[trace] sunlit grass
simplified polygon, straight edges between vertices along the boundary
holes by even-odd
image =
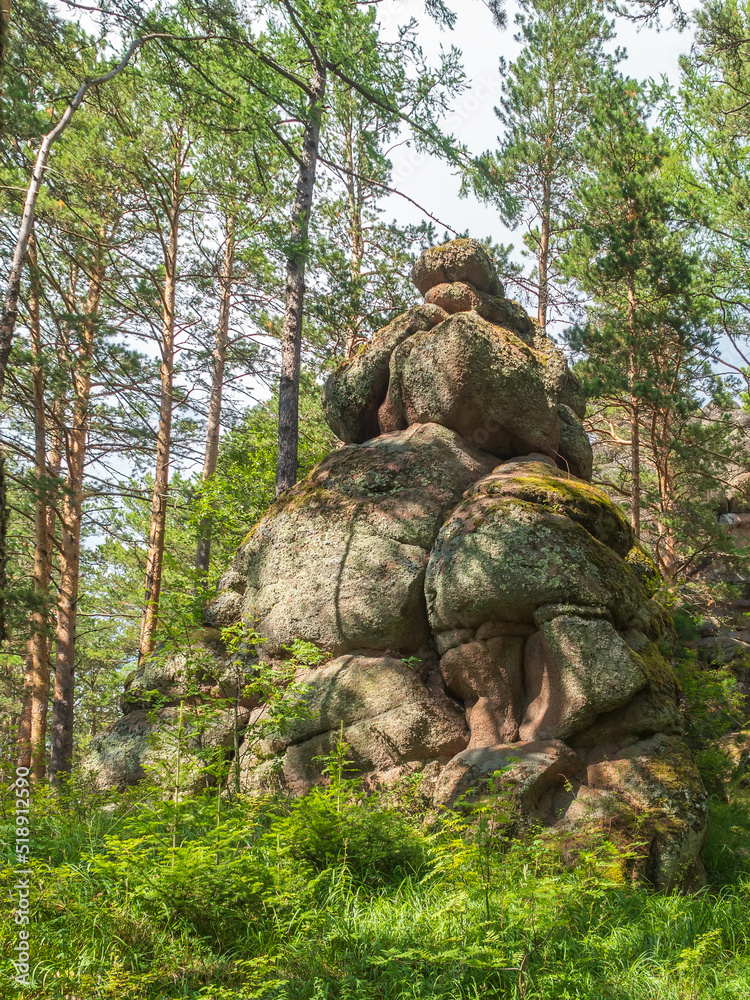
[[[531,835],[510,843],[456,817],[430,823],[415,809],[408,815],[346,783],[344,793],[319,792],[302,802],[246,800],[225,805],[218,826],[214,799],[190,799],[178,807],[176,848],[172,848],[173,805],[131,794],[112,806],[79,794],[66,809],[40,794],[34,809],[33,987],[25,991],[12,985],[10,959],[16,931],[9,908],[1,914],[3,998],[43,998],[186,998],[294,1000],[472,1000],[476,998],[650,1000],[750,998],[750,810],[746,801],[716,805],[706,857],[712,882],[698,893],[665,895],[628,879],[626,859],[604,840],[589,844],[573,864],[549,838]],[[13,870],[2,870],[3,896],[12,899]]]

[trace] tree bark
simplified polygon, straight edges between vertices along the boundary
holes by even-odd
[[[212,380],[207,423],[206,444],[202,481],[206,482],[216,472],[219,444],[224,377],[229,330],[235,249],[234,220],[228,216],[226,224],[224,255],[220,277],[220,308],[213,357]],[[208,575],[210,558],[212,519],[209,514],[202,516],[199,526],[195,568],[205,583]]]
[[[361,184],[355,168],[353,115],[347,118],[345,136],[345,157],[347,181],[346,185],[349,216],[350,267],[350,277],[352,284],[352,312],[350,324],[346,331],[345,344],[345,358],[352,357],[360,343],[358,320],[361,314],[361,299],[360,286],[364,245],[362,222],[362,197]]]
[[[29,324],[33,359],[31,373],[34,428],[34,450],[35,504],[33,574],[35,600],[30,610],[30,634],[27,645],[23,707],[18,736],[18,765],[32,769],[32,778],[37,781],[44,779],[46,760],[46,737],[50,674],[49,621],[49,589],[51,573],[52,538],[48,529],[49,509],[48,497],[47,440],[38,279],[35,241],[32,231],[28,256],[31,269],[29,304]]]
[[[538,291],[538,321],[542,334],[546,330],[549,296],[549,279],[548,275],[549,261],[549,253],[551,222],[551,182],[549,176],[545,176],[543,183],[543,205],[541,219],[541,228],[538,261],[539,284]]]
[[[139,664],[154,651],[161,589],[169,482],[174,367],[178,238],[182,188],[182,150],[181,136],[175,147],[175,158],[172,172],[168,221],[168,237],[164,252],[165,277],[162,293],[162,332],[160,378],[161,387],[155,471],[145,581],[145,600],[139,647]]]
[[[9,31],[12,6],[12,0],[0,0],[0,94],[4,93],[5,89],[4,82],[7,59]]]
[[[321,120],[326,89],[326,71],[324,66],[317,60],[310,89],[311,95],[304,131],[292,218],[290,240],[291,248],[287,261],[286,302],[281,334],[281,371],[279,385],[278,458],[276,486],[276,496],[295,484],[298,465],[299,411],[299,386],[301,355],[301,341],[305,283],[305,268],[308,252],[307,242],[315,181]]]
[[[71,423],[65,435],[65,447],[67,471],[61,514],[60,573],[55,640],[56,649],[53,711],[51,733],[50,775],[53,782],[58,785],[69,775],[72,765],[73,743],[75,651],[80,570],[80,548],[84,474],[90,415],[91,369],[105,269],[104,264],[96,263],[90,274],[79,347],[75,361]]]

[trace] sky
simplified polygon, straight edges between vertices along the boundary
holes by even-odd
[[[499,57],[512,61],[521,47],[514,41],[516,4],[507,4],[508,26],[503,32],[494,26],[490,12],[481,0],[448,0],[448,4],[458,15],[454,31],[441,30],[424,11],[423,0],[382,0],[378,16],[386,37],[393,37],[397,26],[414,16],[419,22],[421,44],[429,61],[436,62],[441,47],[455,46],[461,50],[469,87],[455,102],[453,112],[446,120],[446,129],[467,145],[472,153],[477,154],[496,145],[500,125],[493,110],[500,96]],[[418,154],[414,149],[402,146],[392,152],[393,186],[416,201],[442,222],[458,232],[468,231],[475,238],[491,237],[495,242],[520,244],[521,231],[509,232],[492,208],[482,205],[475,197],[459,198],[460,181],[446,164],[432,157]],[[665,75],[675,84],[679,78],[678,57],[690,49],[691,30],[637,28],[633,23],[618,19],[616,44],[626,49],[629,58],[621,64],[621,71],[642,80]],[[403,198],[391,195],[383,204],[387,217],[394,217],[403,223],[420,222],[425,216]]]

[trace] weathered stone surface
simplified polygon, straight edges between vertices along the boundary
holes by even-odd
[[[387,411],[389,421],[404,424],[433,422],[450,427],[476,446],[501,458],[536,451],[554,456],[559,446],[559,418],[546,388],[544,371],[532,348],[511,331],[491,324],[474,312],[455,314],[428,332],[416,334],[401,344],[391,355],[389,389],[381,414],[381,424]]]
[[[473,788],[477,791],[468,798],[475,798],[489,787],[509,789],[526,814],[533,813],[537,802],[545,792],[568,776],[575,774],[581,768],[582,760],[567,744],[557,741],[531,741],[465,750],[455,756],[439,775],[434,794],[435,805],[453,806]],[[492,777],[498,771],[503,772],[497,780]]]
[[[415,653],[429,638],[422,584],[429,552],[446,512],[454,505],[471,482],[487,472],[495,460],[470,447],[450,430],[434,425],[421,425],[365,443],[337,450],[300,483],[282,495],[246,539],[234,565],[247,579],[243,613],[267,642],[263,653],[270,655],[297,638],[314,642],[336,655],[352,649],[396,649]]]
[[[513,742],[518,738],[518,727],[523,706],[523,655],[525,639],[521,636],[497,636],[481,641],[475,641],[450,649],[441,658],[440,669],[448,691],[462,700],[466,707],[466,714],[471,733],[470,748]]]
[[[536,355],[541,363],[546,387],[551,397],[561,404],[568,406],[581,421],[585,417],[587,400],[579,381],[570,369],[563,353],[549,337],[536,335],[533,344]]]
[[[657,885],[670,887],[697,855],[705,825],[705,795],[682,738],[676,681],[660,650],[671,625],[649,597],[659,585],[659,571],[637,545],[622,510],[591,484],[592,449],[582,424],[587,402],[562,353],[517,304],[505,299],[490,259],[477,242],[463,240],[423,253],[413,273],[428,302],[398,317],[333,374],[325,389],[326,419],[347,445],[329,456],[305,480],[283,494],[245,539],[233,568],[224,574],[204,616],[215,632],[244,618],[266,640],[259,648],[283,678],[284,648],[300,638],[327,650],[338,659],[297,675],[306,710],[271,731],[266,727],[268,707],[249,698],[239,706],[241,787],[248,792],[283,788],[299,794],[323,779],[323,760],[344,736],[350,761],[370,787],[419,772],[425,777],[420,789],[438,805],[460,805],[461,798],[496,788],[514,815],[557,824],[572,840],[589,821],[619,837],[647,841],[643,863]],[[222,653],[207,653],[201,673],[193,656],[143,668],[129,683],[130,713],[95,742],[87,762],[101,788],[134,783],[157,761],[161,775],[175,769],[176,707],[146,715],[145,705],[185,701],[182,739],[199,751],[228,752],[236,736],[233,713],[217,712],[217,697],[238,692],[233,672],[222,673]],[[185,755],[184,789],[203,781],[198,753],[192,775]],[[750,521],[737,499],[726,502],[725,518]]]
[[[490,323],[509,328],[529,344],[533,340],[534,325],[525,310],[518,303],[498,295],[489,295],[478,290],[466,282],[455,282],[448,284],[443,284],[430,288],[425,297],[426,302],[440,307],[450,314],[473,310]]]
[[[441,284],[456,282],[468,282],[478,290],[496,296],[503,296],[503,291],[494,266],[483,246],[478,241],[471,239],[457,239],[446,244],[429,248],[422,252],[415,264],[412,273],[412,278],[419,291],[424,295],[432,288]]]
[[[381,330],[351,358],[341,364],[329,378],[324,388],[322,399],[324,415],[333,433],[346,443],[361,443],[381,433],[377,412],[384,400],[388,386],[390,356],[394,349],[405,340],[420,331],[428,331],[447,317],[447,313],[436,306],[427,304],[413,307]]]
[[[623,743],[650,737],[659,732],[671,735],[683,735],[684,729],[678,707],[672,699],[648,689],[639,692],[624,706],[613,711],[598,716],[591,725],[571,738],[573,745],[577,747],[590,747],[602,744]]]
[[[444,632],[435,635],[435,641],[438,654],[442,656],[446,652],[451,649],[471,641],[475,638],[475,630],[471,629],[455,629]]]
[[[205,623],[210,626],[220,629],[232,626],[241,620],[243,604],[243,594],[230,590],[220,590],[206,606],[203,616]]]
[[[213,778],[204,768],[205,762],[194,752],[201,749],[229,749],[233,746],[235,718],[233,710],[212,711],[204,706],[184,712],[181,736],[179,724],[180,708],[169,707],[153,712],[141,709],[128,713],[93,739],[88,752],[81,763],[81,771],[96,789],[122,789],[136,784],[147,777],[160,786],[172,789],[176,783],[182,792],[196,792],[211,785]],[[250,714],[248,708],[240,708],[236,720],[239,732],[244,729]]]
[[[127,712],[155,707],[163,707],[191,697],[195,698],[207,693],[212,693],[217,697],[224,696],[220,689],[229,665],[225,648],[216,629],[195,630],[191,638],[189,649],[176,653],[149,658],[126,679],[122,704],[123,711]]]
[[[646,670],[638,655],[631,650],[606,620],[561,615],[541,625],[538,633],[528,640],[525,651],[524,669],[527,703],[518,736],[523,740],[566,739],[589,725],[599,713],[608,712],[625,704],[647,684]]]
[[[647,875],[660,888],[672,888],[691,874],[707,831],[708,805],[706,793],[687,746],[681,737],[658,734],[608,755],[606,746],[593,751],[587,762],[587,784],[592,788],[617,792],[639,815],[641,834],[652,837]]]
[[[281,744],[273,749],[305,741],[326,732],[337,731],[342,723],[346,727],[356,722],[382,715],[408,704],[417,703],[421,705],[429,699],[429,693],[424,683],[413,669],[401,660],[388,655],[376,656],[352,654],[339,657],[320,667],[299,671],[295,680],[306,688],[302,700],[305,711],[284,734]]]
[[[623,560],[580,525],[563,515],[549,511],[541,505],[504,497],[477,495],[463,500],[443,525],[429,559],[425,583],[429,620],[434,631],[476,627],[489,619],[531,623],[535,609],[544,604],[568,604],[608,608],[617,627],[625,626],[632,617],[644,613],[643,596],[637,581]]]
[[[653,642],[643,636],[635,647],[631,640],[627,643],[636,653],[647,677],[647,684],[626,704],[616,709],[597,716],[589,727],[576,733],[572,740],[576,747],[631,742],[661,733],[669,735],[683,735],[684,728],[679,708],[679,689],[673,670]],[[627,641],[632,638],[626,633],[622,637]]]
[[[719,666],[741,662],[750,663],[750,643],[736,634],[728,633],[698,638],[695,643],[699,660],[706,665]]]
[[[541,505],[552,512],[564,515],[582,526],[594,537],[622,556],[629,553],[634,543],[633,530],[619,507],[600,489],[590,485],[548,463],[529,461],[530,456],[510,460],[495,468],[491,474],[476,482],[468,491],[468,496],[511,497],[526,502]]]
[[[282,768],[284,780],[290,788],[299,790],[321,780],[321,762],[315,758],[333,751],[342,733],[350,747],[349,757],[360,773],[388,772],[411,763],[439,758],[444,762],[468,745],[469,735],[462,710],[443,693],[435,677],[427,684],[404,662],[393,657],[352,655],[340,657],[322,667],[300,672],[297,679],[306,689],[301,701],[306,711],[281,735],[267,742],[267,749],[277,752],[285,750]]]
[[[557,462],[560,467],[580,479],[590,482],[592,477],[593,465],[593,452],[588,436],[582,423],[570,407],[563,404],[558,404],[557,409],[560,428],[560,439],[558,447]]]

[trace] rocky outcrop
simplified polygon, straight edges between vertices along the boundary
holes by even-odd
[[[648,874],[657,885],[672,886],[696,860],[706,824],[706,795],[682,737],[675,678],[662,652],[663,615],[650,598],[658,576],[617,505],[591,483],[591,448],[582,423],[586,402],[560,351],[504,293],[486,253],[475,241],[461,240],[424,252],[413,274],[427,301],[397,318],[333,373],[324,390],[325,417],[344,445],[275,502],[246,538],[206,612],[206,623],[221,627],[242,620],[257,634],[260,655],[273,664],[300,639],[327,655],[327,662],[296,671],[297,710],[282,725],[245,738],[240,777],[245,791],[282,786],[298,794],[322,778],[322,761],[344,737],[352,766],[371,782],[385,783],[416,772],[435,807],[460,807],[492,788],[513,805],[518,822],[536,820],[564,828],[616,822],[649,841]],[[124,746],[128,736],[115,727],[95,751]],[[243,703],[250,735],[264,704]],[[179,678],[165,678],[162,688],[167,698],[179,691]],[[138,773],[128,749],[126,777],[110,781],[122,783]]]
[[[248,536],[239,551],[233,571],[245,578],[242,611],[267,642],[266,652],[274,655],[297,637],[313,642],[334,655],[361,648],[415,652],[430,638],[424,598],[424,579],[430,552],[445,517],[471,483],[495,466],[495,458],[472,447],[454,432],[435,424],[416,424],[403,431],[380,436],[358,447],[341,448],[317,467],[308,478],[285,493]]]

